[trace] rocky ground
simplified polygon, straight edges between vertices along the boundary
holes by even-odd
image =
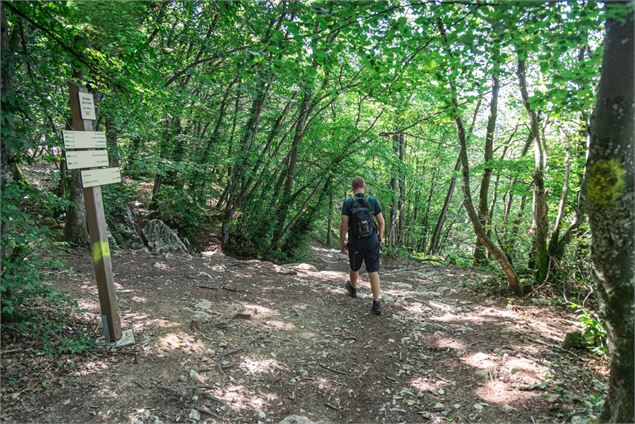
[[[115,350],[103,349],[73,357],[39,356],[22,349],[19,343],[2,347],[2,421],[17,423],[229,423],[277,423],[293,415],[324,422],[489,422],[583,422],[598,396],[607,370],[603,363],[583,353],[567,351],[560,347],[565,334],[576,325],[561,307],[536,306],[533,302],[489,296],[483,286],[487,276],[471,270],[400,261],[385,261],[381,274],[385,314],[377,317],[371,313],[368,280],[364,274],[358,299],[348,297],[343,285],[347,277],[347,258],[335,251],[314,246],[312,264],[281,266],[256,260],[246,261],[231,258],[214,249],[195,256],[184,254],[157,256],[141,251],[121,251],[112,258],[123,328],[133,330],[136,344]],[[78,251],[67,258],[75,272],[59,274],[55,284],[71,292],[87,310],[97,336],[99,330],[99,306],[90,255]]]

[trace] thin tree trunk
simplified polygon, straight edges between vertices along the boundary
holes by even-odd
[[[537,113],[530,106],[526,78],[526,65],[524,60],[519,57],[517,71],[521,94],[525,108],[530,118],[531,129],[534,140],[535,164],[533,180],[534,182],[534,202],[533,206],[534,228],[535,260],[535,279],[537,283],[546,280],[549,263],[547,245],[548,226],[547,217],[548,211],[546,194],[544,182],[544,174],[547,160],[546,155],[546,149],[544,141],[541,137]]]
[[[244,183],[245,173],[245,168],[248,163],[254,141],[259,128],[261,115],[270,87],[270,79],[271,75],[263,71],[260,74],[260,84],[257,92],[252,102],[248,119],[240,145],[241,150],[236,156],[232,169],[230,178],[226,189],[227,195],[222,227],[222,233],[223,245],[228,246],[230,231],[230,225],[236,210],[239,206],[239,200],[237,194],[241,189]]]
[[[485,166],[480,187],[478,210],[478,214],[481,225],[487,228],[488,220],[488,202],[489,188],[492,172],[492,167],[487,163],[493,159],[493,144],[496,125],[498,105],[498,99],[500,84],[498,75],[500,66],[496,64],[492,78],[492,95],[490,105],[490,113],[488,119],[486,136],[485,141],[485,151],[484,156]],[[483,244],[477,240],[474,252],[474,261],[475,265],[483,264],[487,262],[487,258]]]
[[[426,205],[422,221],[423,232],[420,247],[420,251],[425,252],[429,255],[430,253],[426,251],[426,247],[428,243],[429,224],[429,220],[431,207],[431,200],[435,191],[438,172],[434,172],[432,175],[432,178],[429,192],[426,201]]]
[[[404,161],[406,145],[405,144],[405,135],[400,132],[399,137],[399,200],[398,204],[399,216],[397,231],[397,242],[399,246],[403,246],[404,242],[404,236],[403,229],[405,225],[406,214],[405,207],[405,183]]]
[[[455,188],[457,176],[461,166],[461,159],[459,154],[454,167],[453,172],[443,205],[438,217],[432,236],[428,250],[426,255],[436,255],[439,250],[442,231]]]
[[[604,422],[623,423],[635,423],[634,390],[634,338],[635,318],[634,314],[635,214],[635,167],[633,163],[635,155],[634,131],[635,73],[634,67],[635,37],[632,10],[621,23],[608,18],[606,25],[604,55],[592,130],[587,177],[584,188],[585,197],[592,233],[592,270],[597,281],[602,317],[606,325],[611,363],[608,393],[600,420]],[[631,6],[627,4],[606,3],[607,10]]]
[[[464,205],[469,218],[472,223],[476,234],[488,251],[498,262],[506,276],[510,288],[516,296],[521,296],[523,293],[517,274],[507,259],[503,251],[497,247],[487,235],[481,224],[473,204],[470,186],[469,163],[467,151],[467,138],[462,119],[458,114],[459,106],[457,99],[457,91],[453,81],[448,81],[450,87],[452,104],[455,108],[455,114],[454,118],[457,130],[457,134],[461,148],[460,153],[463,181]],[[445,44],[447,45],[447,41],[445,28],[440,18],[437,23]]]
[[[120,167],[120,153],[118,145],[118,130],[115,125],[114,120],[111,113],[106,113],[104,122],[106,131],[107,144],[109,155],[109,165],[112,167]]]
[[[443,206],[434,229],[433,235],[426,255],[433,255],[438,254],[440,247],[441,236],[444,224],[447,217],[447,212],[450,205],[455,188],[456,182],[461,165],[460,153],[459,152],[455,165],[453,174]],[[480,96],[474,111],[469,131],[469,134],[472,134],[481,104],[482,100],[482,96]]]
[[[391,247],[396,247],[397,243],[397,236],[396,232],[397,222],[399,218],[398,203],[398,194],[399,172],[398,167],[392,166],[392,173],[390,182],[391,192],[391,205],[389,219],[389,243]],[[393,135],[392,140],[393,153],[398,158],[399,146],[399,133]]]
[[[329,248],[331,245],[331,238],[333,210],[334,196],[332,185],[329,185],[329,201],[328,210],[327,231],[326,244]]]
[[[550,256],[561,258],[564,253],[564,245],[560,242],[561,240],[560,235],[565,214],[565,209],[569,192],[569,185],[571,169],[571,149],[569,141],[565,140],[565,174],[555,223],[552,232],[548,247],[548,249]]]

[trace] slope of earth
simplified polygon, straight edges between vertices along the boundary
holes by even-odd
[[[17,385],[2,384],[2,421],[21,423],[109,423],[232,422],[275,423],[292,414],[326,422],[555,422],[580,421],[587,402],[600,391],[606,368],[593,359],[559,349],[563,336],[576,327],[558,308],[539,307],[513,299],[490,298],[480,292],[482,275],[467,269],[440,267],[400,261],[386,261],[381,273],[384,315],[372,315],[367,275],[363,275],[357,299],[348,297],[343,285],[347,278],[347,258],[334,251],[313,246],[315,267],[305,264],[282,266],[256,260],[244,261],[225,256],[219,251],[204,252],[199,256],[154,256],[141,252],[119,252],[112,258],[123,328],[133,330],[137,344],[112,351],[104,349],[77,357],[70,364],[59,366],[64,359],[30,355],[13,346],[2,357],[2,375],[22,376]],[[73,293],[98,328],[99,307],[92,266],[87,254],[80,252],[67,259],[75,272],[58,275],[57,285]]]

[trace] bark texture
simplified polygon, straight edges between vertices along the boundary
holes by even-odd
[[[493,159],[493,144],[496,125],[498,106],[498,98],[500,86],[499,77],[499,66],[496,66],[492,80],[492,95],[490,105],[490,111],[488,119],[484,155],[485,166],[481,183],[479,195],[478,216],[482,226],[486,227],[489,220],[488,199],[489,193],[489,189],[492,173],[492,167],[487,163]],[[477,239],[474,254],[474,264],[483,264],[487,262],[487,258],[484,245]]]
[[[634,185],[635,173],[633,133],[634,129],[634,56],[635,44],[632,10],[625,22],[606,21],[605,47],[598,95],[592,127],[588,169],[584,190],[592,233],[592,262],[601,302],[601,313],[607,328],[611,365],[608,393],[601,421],[625,423],[635,422],[634,401],[634,300],[634,277],[633,268],[635,260],[634,247],[635,200]],[[608,8],[629,7],[625,5],[607,3]]]
[[[534,139],[534,151],[535,163],[533,179],[534,185],[534,200],[533,207],[535,258],[535,280],[539,283],[543,282],[547,276],[549,264],[547,245],[548,225],[547,217],[548,213],[547,196],[545,188],[544,176],[547,161],[545,140],[541,136],[538,114],[530,105],[526,79],[526,65],[524,59],[519,58],[518,62],[517,73],[522,97],[525,108],[530,118],[531,129],[531,133]]]

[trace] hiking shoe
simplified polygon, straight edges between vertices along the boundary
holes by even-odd
[[[373,300],[372,307],[372,311],[377,315],[381,315],[382,313],[382,308],[381,304],[379,300]]]
[[[350,297],[356,297],[357,288],[353,287],[351,282],[349,281],[348,280],[345,286],[345,287],[347,290]]]

